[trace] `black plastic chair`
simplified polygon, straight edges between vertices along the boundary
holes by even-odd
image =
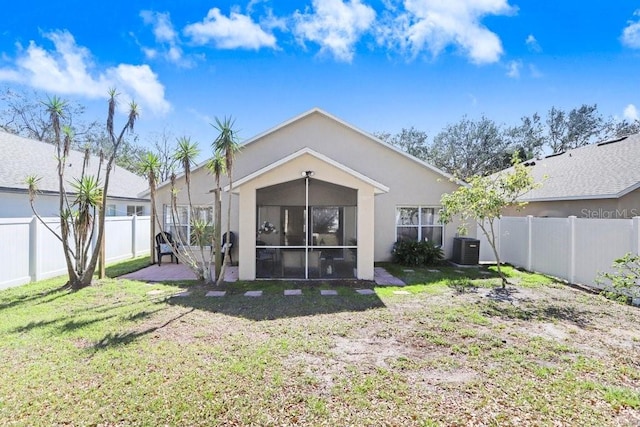
[[[161,262],[162,256],[170,255],[173,262],[174,258],[177,265],[178,263],[178,259],[174,252],[175,250],[177,253],[177,246],[172,237],[171,233],[165,231],[163,237],[163,233],[159,233],[155,236],[157,256],[158,266],[161,266]]]
[[[226,250],[229,249],[229,255],[231,263],[233,263],[232,254],[232,249],[235,243],[235,239],[236,239],[234,232],[230,231],[232,232],[229,232],[229,243],[227,243],[227,233],[225,232],[223,233],[222,240],[222,251],[223,257],[226,253]]]

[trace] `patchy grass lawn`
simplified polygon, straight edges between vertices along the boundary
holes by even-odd
[[[638,425],[640,421],[640,310],[581,292],[540,276],[506,269],[515,285],[506,295],[492,292],[498,282],[492,270],[440,268],[437,272],[386,265],[410,284],[406,288],[376,287],[376,295],[358,295],[354,289],[371,283],[301,283],[265,282],[228,284],[224,298],[206,298],[207,289],[195,283],[155,284],[109,279],[75,293],[62,288],[63,279],[44,281],[0,292],[0,424],[5,425],[410,425],[422,426],[448,425],[594,425]],[[262,298],[243,297],[244,290],[264,289]],[[284,297],[283,289],[300,287],[304,295]],[[320,289],[336,289],[338,296],[320,296]],[[184,289],[192,291],[189,297],[171,297]]]

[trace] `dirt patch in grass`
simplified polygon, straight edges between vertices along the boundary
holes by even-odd
[[[459,425],[640,426],[640,310],[518,271],[520,282],[505,293],[496,293],[482,273],[469,271],[471,285],[461,290],[446,285],[447,276],[458,277],[444,269],[438,275],[416,270],[412,275],[421,278],[405,288],[410,294],[394,295],[394,288],[378,287],[375,295],[358,295],[354,290],[360,283],[241,283],[227,286],[227,297],[205,298],[207,287],[153,285],[166,293],[148,296],[149,287],[135,282],[106,282],[83,293],[56,298],[0,300],[5,322],[0,327],[0,357],[11,362],[1,366],[0,417],[9,424],[50,425],[404,425],[412,426]],[[303,288],[302,296],[284,297],[283,289]],[[262,288],[263,297],[246,298],[243,291]],[[320,296],[319,289],[336,288],[338,296]],[[190,297],[168,297],[186,288],[191,291]]]

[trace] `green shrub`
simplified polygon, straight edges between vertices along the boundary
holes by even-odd
[[[622,257],[614,260],[612,267],[613,272],[607,273],[600,273],[595,281],[604,287],[604,295],[611,299],[615,299],[621,302],[627,303],[631,302],[632,298],[640,298],[640,256],[631,253],[627,253]]]
[[[423,266],[433,265],[442,261],[444,257],[441,247],[436,245],[429,241],[422,241],[400,240],[394,244],[392,252],[394,262],[402,265],[418,267]]]

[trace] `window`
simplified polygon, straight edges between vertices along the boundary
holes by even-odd
[[[110,216],[116,216],[117,214],[116,205],[114,204],[109,204],[107,205],[106,216],[112,217]]]
[[[410,207],[398,207],[396,211],[396,240],[409,240],[430,241],[439,246],[443,246],[443,240],[444,226],[440,223],[439,214],[439,208],[416,206]]]
[[[170,206],[164,205],[164,229],[174,235],[177,241],[184,243],[187,242],[191,245],[198,245],[199,241],[205,242],[206,246],[210,245],[212,240],[213,226],[213,207],[209,206],[196,206],[191,210],[188,205],[178,205],[175,212],[172,213]]]
[[[144,206],[128,205],[127,208],[127,216],[140,216],[144,215]]]

